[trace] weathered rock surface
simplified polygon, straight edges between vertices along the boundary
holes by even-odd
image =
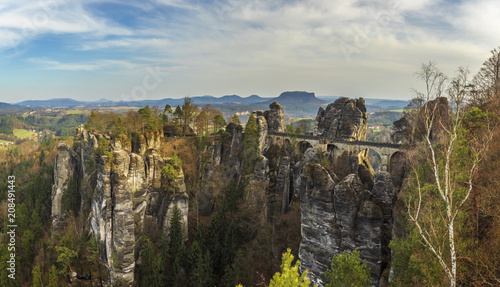
[[[282,106],[278,102],[274,102],[269,106],[271,110],[263,111],[255,111],[251,113],[255,117],[258,128],[259,142],[259,147],[262,154],[266,153],[271,143],[271,139],[268,137],[268,133],[278,132],[283,133],[285,129],[284,126],[284,115]]]
[[[64,219],[63,196],[65,192],[68,188],[69,179],[73,179],[74,168],[75,164],[73,158],[72,152],[69,148],[65,142],[60,142],[57,147],[58,151],[55,162],[54,169],[54,184],[52,188],[52,223],[55,229]]]
[[[319,164],[318,154],[316,150],[311,148],[306,151],[302,161],[295,164],[293,173],[295,186],[300,195],[301,205],[301,226],[302,240],[300,244],[299,255],[301,262],[301,270],[309,269],[309,277],[315,285],[320,286],[325,285],[324,273],[330,266],[332,257],[339,255],[344,251],[359,250],[361,259],[366,260],[370,271],[373,286],[377,286],[383,270],[390,264],[390,251],[388,247],[392,234],[392,208],[394,204],[395,194],[390,175],[386,172],[376,173],[374,179],[371,190],[367,189],[368,184],[362,182],[359,176],[359,163],[357,157],[353,157],[353,173],[349,174],[341,181]]]
[[[143,136],[135,135],[133,139],[122,147],[122,142],[113,140],[109,135],[97,134],[92,134],[80,127],[78,131],[76,143],[72,150],[63,143],[59,144],[55,168],[55,183],[53,187],[52,217],[56,222],[61,218],[65,203],[60,200],[68,187],[69,178],[73,177],[80,182],[95,182],[95,186],[81,185],[82,204],[85,197],[91,197],[90,206],[82,206],[81,214],[90,218],[90,229],[93,234],[104,246],[104,252],[100,253],[102,263],[107,266],[110,277],[110,284],[114,284],[118,281],[126,285],[132,285],[134,281],[135,260],[138,255],[134,245],[143,229],[145,216],[150,216],[167,235],[169,231],[170,219],[174,205],[177,205],[181,213],[184,234],[187,238],[187,227],[188,199],[182,170],[179,171],[179,177],[173,182],[167,182],[161,177],[162,167],[166,160],[159,154],[160,140],[159,134],[150,133]],[[97,165],[93,167],[94,156],[101,137],[106,138],[110,143],[109,154],[113,155],[111,159],[106,155],[102,155],[98,160]],[[92,196],[86,193],[90,190],[95,190]],[[95,181],[91,180],[90,176],[95,176]]]
[[[301,229],[302,239],[299,251],[299,257],[301,261],[300,270],[309,270],[309,278],[316,284],[324,283],[323,278],[323,274],[329,267],[333,256],[338,253],[340,232],[338,225],[336,223],[336,215],[334,211],[334,203],[333,194],[335,183],[328,172],[320,165],[311,161],[305,165],[301,174],[301,184],[304,188],[300,188],[301,212]]]
[[[363,98],[356,99],[341,98],[330,104],[324,110],[321,106],[316,117],[317,135],[329,138],[336,138],[355,141],[356,140],[365,140],[366,138],[367,116],[365,102]]]
[[[277,176],[276,185],[276,192],[278,195],[278,199],[281,194],[282,201],[281,210],[282,214],[288,212],[291,200],[291,191],[290,180],[291,176],[290,163],[290,159],[287,155],[281,159]]]
[[[277,102],[276,101],[269,105],[270,109],[270,110],[266,111],[264,115],[267,121],[268,125],[268,131],[271,132],[276,132],[281,133],[285,131],[284,122],[284,115],[282,106]]]

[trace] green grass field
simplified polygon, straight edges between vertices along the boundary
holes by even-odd
[[[29,131],[24,129],[17,129],[13,131],[14,136],[18,137],[16,138],[21,138],[21,139],[33,137],[35,136],[35,133]]]
[[[10,141],[2,140],[0,138],[0,143],[10,143]]]
[[[80,110],[67,110],[66,113],[67,115],[74,114],[81,114],[84,112]]]

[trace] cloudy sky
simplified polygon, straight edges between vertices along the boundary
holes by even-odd
[[[407,0],[403,1],[309,0],[300,1],[290,0],[161,0],[139,1],[73,0],[0,0],[0,102],[18,102],[23,100],[67,97],[82,100],[130,100],[207,95],[220,96],[231,94],[246,96],[256,94],[265,97],[274,97],[285,91],[297,90],[313,92],[320,96],[337,96],[402,99],[411,99],[410,89],[420,87],[414,76],[422,62],[436,61],[441,70],[451,75],[458,66],[468,66],[474,75],[493,49],[500,45],[500,2],[496,0],[455,1]]]

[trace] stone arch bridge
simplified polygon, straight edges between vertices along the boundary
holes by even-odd
[[[368,154],[368,150],[371,149],[379,154],[381,158],[381,170],[386,171],[390,171],[390,165],[392,157],[397,153],[400,152],[401,145],[399,144],[376,142],[360,141],[348,141],[340,139],[321,137],[322,136],[302,135],[292,135],[285,133],[269,132],[268,136],[272,138],[272,143],[282,143],[286,141],[296,140],[298,143],[305,142],[311,145],[311,147],[317,148],[323,151],[345,151],[358,154],[364,152],[366,157]]]

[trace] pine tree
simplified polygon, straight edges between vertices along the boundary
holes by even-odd
[[[326,270],[325,276],[328,283],[325,287],[336,287],[353,286],[357,287],[370,286],[370,276],[365,260],[360,264],[359,251],[355,250],[351,253],[344,251],[342,255],[334,256],[331,263],[331,270]]]
[[[255,162],[259,154],[259,149],[258,128],[254,117],[255,116],[251,115],[245,127],[244,132],[244,140],[243,138],[244,149],[245,169],[247,173],[253,172]]]
[[[162,252],[156,252],[156,248],[151,240],[145,236],[141,239],[144,243],[144,247],[141,251],[142,262],[140,266],[140,273],[141,275],[140,286],[149,287],[158,287],[163,286],[163,282],[165,281],[164,275],[166,270],[163,256]]]
[[[186,267],[190,270],[187,271],[190,273],[192,268],[193,270],[195,266],[196,266],[199,254],[202,254],[202,251],[200,245],[196,239],[192,244],[189,250]]]
[[[287,249],[287,253],[283,253],[281,268],[281,273],[277,272],[273,277],[270,282],[269,287],[293,286],[300,287],[310,287],[310,282],[307,276],[308,272],[309,271],[305,270],[301,276],[298,270],[300,263],[298,259],[292,267],[292,262],[294,257],[291,253],[291,249]]]
[[[43,233],[42,227],[42,223],[41,219],[37,210],[37,208],[35,208],[32,213],[31,218],[31,225],[30,229],[32,230],[34,237],[35,241],[36,241],[42,237]]]
[[[33,268],[32,273],[33,280],[32,284],[32,287],[40,287],[43,285],[41,272],[39,266],[37,265]]]
[[[222,278],[220,284],[221,287],[231,287],[235,286],[240,282],[241,276],[241,271],[243,263],[243,260],[241,251],[238,251],[234,259],[232,264],[226,266],[223,277]]]
[[[214,284],[213,276],[212,265],[210,257],[210,252],[207,250],[204,255],[201,253],[198,254],[196,265],[192,271],[190,278],[191,286],[196,287],[202,287],[213,286]]]
[[[56,267],[53,264],[50,269],[49,276],[49,282],[47,286],[48,287],[59,287],[59,280]]]
[[[219,114],[215,116],[213,120],[214,132],[215,133],[221,128],[227,125],[227,124],[224,118],[221,114]]]
[[[181,266],[181,262],[184,256],[185,252],[183,241],[182,230],[181,213],[176,204],[175,204],[170,222],[169,235],[169,244],[170,266],[170,285],[173,286],[177,278]]]
[[[231,123],[233,123],[237,125],[240,125],[241,123],[238,115],[236,113],[232,116],[231,117],[229,121]]]

